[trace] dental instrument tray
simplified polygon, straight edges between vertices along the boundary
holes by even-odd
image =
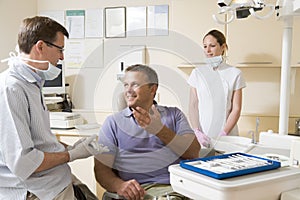
[[[243,153],[229,153],[231,154],[226,154],[215,156],[203,158],[199,158],[190,160],[184,160],[179,163],[181,167],[201,174],[209,176],[216,179],[222,179],[234,177],[264,171],[278,168],[281,166],[280,162],[273,160],[268,159]]]

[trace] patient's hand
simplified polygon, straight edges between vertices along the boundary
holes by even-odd
[[[118,195],[123,197],[128,200],[139,200],[143,199],[144,195],[145,195],[145,191],[143,187],[141,187],[141,185],[135,180],[133,179],[122,183],[118,189],[117,192]]]
[[[144,109],[140,107],[136,107],[133,111],[133,114],[138,124],[143,128],[150,133],[155,134],[162,130],[163,126],[163,123],[162,125],[160,114],[156,108],[153,104],[149,112]]]

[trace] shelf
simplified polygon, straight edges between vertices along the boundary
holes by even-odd
[[[281,66],[279,65],[266,64],[258,63],[257,64],[253,63],[253,64],[248,63],[246,64],[239,64],[234,67],[241,68],[281,68]],[[202,65],[206,65],[203,63],[201,64],[186,64],[178,65],[177,68],[188,69],[193,69],[197,66]],[[292,65],[291,68],[300,68],[300,65]],[[229,64],[230,66],[230,63]]]
[[[235,67],[240,68],[281,68],[281,66],[280,65],[264,64],[259,64],[261,65],[255,64],[240,64]],[[291,68],[300,68],[300,65],[292,65]]]
[[[241,113],[241,116],[248,117],[278,117],[279,119],[279,114],[265,113]],[[289,118],[300,118],[300,115],[290,115]]]

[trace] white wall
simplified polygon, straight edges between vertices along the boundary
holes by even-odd
[[[74,103],[77,108],[93,114],[95,106],[98,103],[96,98],[106,98],[106,94],[94,94],[98,87],[99,77],[105,73],[108,69],[115,58],[115,54],[120,44],[133,44],[151,46],[170,45],[166,48],[175,48],[178,54],[186,53],[197,61],[197,56],[199,52],[199,62],[201,58],[200,52],[185,48],[187,43],[195,45],[201,44],[202,38],[204,33],[213,28],[217,28],[223,31],[228,31],[225,27],[217,24],[211,19],[211,14],[216,13],[218,9],[215,0],[132,0],[128,1],[124,0],[88,0],[84,1],[80,0],[69,0],[65,1],[59,0],[28,0],[24,1],[10,0],[1,0],[0,5],[1,39],[0,58],[6,58],[9,52],[15,48],[16,41],[19,24],[23,18],[47,10],[87,9],[92,8],[100,8],[120,6],[141,6],[165,4],[169,4],[169,27],[171,32],[181,36],[182,40],[175,40],[176,42],[169,37],[149,37],[110,39],[101,38],[99,39],[89,39],[85,40],[85,45],[92,51],[87,51],[86,55],[87,59],[84,63],[84,67],[80,69],[72,68],[67,68],[67,80],[71,85],[71,89]],[[245,75],[248,86],[245,90],[242,117],[239,123],[243,126],[244,134],[247,130],[255,128],[255,117],[260,116],[266,119],[267,123],[261,123],[262,130],[266,128],[277,130],[278,126],[279,94],[280,76],[280,68],[276,66],[267,69],[254,66],[254,68],[241,68]],[[161,64],[173,68],[181,66],[184,61],[180,56],[173,55],[168,52],[151,49],[147,49],[146,60],[146,64]],[[300,117],[299,94],[299,68],[294,68],[293,73],[296,79],[291,96],[290,114],[292,119],[289,126],[290,133],[294,131],[294,120]],[[239,41],[252,38],[247,36],[247,32],[240,35],[233,40]],[[102,121],[109,112],[98,110],[100,113],[96,120]],[[277,43],[281,43],[281,37],[274,41],[274,47],[279,48]],[[0,63],[0,71],[6,68],[6,64]],[[112,80],[107,85],[115,84],[116,80]],[[299,31],[299,23],[295,23],[298,28]],[[182,45],[184,50],[180,52]],[[257,45],[254,40],[253,45]],[[295,47],[300,45],[294,44]],[[269,46],[270,49],[274,48]]]
[[[122,6],[131,7],[129,6],[169,5],[169,36],[157,36],[114,38],[82,39],[86,48],[85,53],[86,58],[81,68],[67,67],[67,80],[71,86],[71,93],[74,105],[77,109],[92,110],[96,110],[100,112],[107,112],[111,111],[111,95],[107,90],[114,90],[118,83],[116,79],[116,74],[110,74],[110,83],[104,83],[100,80],[109,73],[115,73],[120,64],[115,62],[118,60],[120,45],[141,45],[146,46],[145,64],[167,66],[172,71],[176,70],[177,66],[185,62],[198,62],[202,60],[202,47],[201,43],[203,35],[209,30],[213,28],[217,28],[224,31],[224,26],[216,24],[211,17],[203,18],[202,15],[211,16],[210,12],[217,12],[217,7],[213,1],[209,0],[202,0],[202,4],[197,0],[189,0],[188,2],[181,0],[161,0],[149,1],[145,0],[117,1],[105,1],[91,0],[82,2],[77,0],[62,1],[58,0],[38,0],[38,11],[82,9],[101,8]],[[169,79],[174,82],[176,78],[168,76],[168,74],[159,74],[162,80]],[[103,102],[103,98],[109,102],[99,105],[99,103]],[[182,76],[186,75],[180,71],[176,71]],[[197,25],[192,24],[197,20]],[[164,100],[164,94],[160,100]],[[211,7],[208,9],[204,5]],[[188,95],[183,95],[178,95],[186,97]],[[104,108],[106,104],[110,105]],[[188,90],[188,86],[184,89]],[[187,99],[182,100],[187,102]]]
[[[201,50],[195,50],[194,46],[201,45],[203,35],[209,30],[215,28],[219,29],[226,33],[228,38],[230,37],[227,27],[219,25],[211,19],[212,14],[217,13],[218,9],[215,0],[158,0],[152,1],[142,0],[120,1],[122,0],[108,1],[104,1],[90,0],[83,3],[79,0],[60,1],[58,0],[49,1],[45,0],[38,0],[38,10],[55,10],[99,8],[103,8],[111,6],[141,6],[165,4],[169,4],[169,28],[171,34],[167,37],[142,37],[114,39],[85,40],[85,42],[102,47],[87,56],[87,61],[84,68],[78,69],[73,68],[68,70],[68,80],[71,84],[73,93],[73,99],[74,103],[77,108],[91,110],[101,107],[97,105],[99,98],[107,98],[107,93],[100,87],[107,87],[107,85],[117,85],[116,79],[112,78],[111,82],[106,85],[100,84],[99,78],[114,65],[113,63],[117,56],[116,53],[119,45],[126,45],[130,44],[160,47],[155,49],[151,48],[147,48],[146,64],[159,64],[173,68],[184,65],[184,57],[187,56],[193,62],[201,61]],[[254,66],[241,68],[245,75],[248,86],[244,91],[244,101],[242,113],[242,117],[239,122],[242,127],[240,128],[245,136],[247,130],[255,130],[255,118],[259,116],[264,119],[260,126],[261,130],[268,129],[273,129],[275,132],[278,128],[279,95],[280,77],[280,68],[278,65],[267,68],[263,66]],[[295,92],[291,97],[291,114],[292,121],[290,121],[289,131],[293,132],[294,127],[293,124],[295,119],[300,116],[298,103],[299,97],[298,86],[299,78],[298,67],[293,71],[296,76],[296,82]],[[99,67],[95,67],[91,68],[88,60],[94,60],[103,54],[103,65],[99,63]],[[244,32],[233,39],[236,45],[240,41],[251,40],[251,37]],[[268,46],[271,52],[272,48],[281,48],[281,39],[280,35],[274,42],[274,47]],[[257,44],[255,39],[249,46],[243,47],[246,50],[251,48],[256,49]],[[103,115],[109,114],[108,110],[102,109],[96,111],[103,112],[95,118],[103,118]],[[241,46],[237,45],[232,51],[241,50]],[[255,29],[255,20],[252,20],[251,29]],[[172,53],[165,51],[166,49],[176,51]],[[264,45],[262,40],[259,45]],[[56,7],[59,3],[60,7]]]
[[[19,0],[0,0],[0,19],[1,33],[0,42],[1,46],[0,51],[0,60],[8,57],[9,52],[14,50],[17,43],[17,36],[20,24],[23,18],[33,16],[37,14],[37,0],[25,0],[27,1]],[[0,72],[7,68],[7,63],[0,63]]]

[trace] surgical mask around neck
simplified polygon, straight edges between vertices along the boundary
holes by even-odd
[[[1,60],[1,63],[8,62],[8,65],[11,66],[18,64],[19,64],[23,63],[21,59],[20,54],[21,53],[17,52],[18,55],[17,55],[13,52],[9,52],[9,57]]]
[[[8,65],[11,66],[16,64],[20,64],[20,63],[24,64],[34,70],[35,70],[38,75],[44,80],[52,80],[56,78],[61,73],[61,69],[60,69],[53,65],[48,61],[43,61],[31,59],[23,57],[21,57],[18,51],[18,55],[15,55],[14,51],[9,53],[10,57],[9,58],[1,60],[1,62],[8,62]],[[39,63],[48,63],[48,69],[44,70],[38,69],[32,66],[25,62],[23,61],[29,61]]]
[[[48,63],[48,69],[44,70],[38,69],[26,63],[25,64],[31,68],[33,68],[40,77],[44,80],[52,80],[56,78],[61,73],[61,69],[53,65],[48,61],[32,60],[34,59],[25,58],[21,58],[24,60],[25,60],[38,63]]]
[[[219,56],[217,56],[205,58],[206,65],[207,63],[210,67],[214,68],[218,67],[223,61],[223,56],[221,55]]]

